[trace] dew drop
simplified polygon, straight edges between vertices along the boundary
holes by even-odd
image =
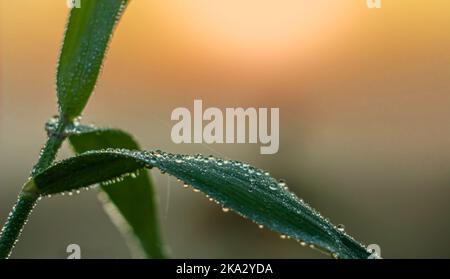
[[[281,234],[280,237],[281,239],[285,239],[288,237],[285,235]]]
[[[342,224],[338,224],[336,227],[338,231],[343,232],[345,231],[345,226]]]
[[[261,225],[258,225],[259,230],[260,229],[263,229],[264,227],[264,226],[260,224]]]
[[[224,207],[223,206],[222,211],[226,213],[227,212],[229,212],[229,208]]]

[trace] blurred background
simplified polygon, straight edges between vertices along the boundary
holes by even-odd
[[[450,256],[450,225],[448,215],[450,208],[450,33],[449,0],[382,0],[382,9],[368,9],[365,0],[338,1],[332,0],[213,0],[135,0],[130,3],[115,34],[97,87],[84,113],[83,122],[122,128],[133,133],[145,149],[159,148],[170,152],[211,154],[240,160],[268,170],[276,177],[286,179],[291,189],[335,223],[345,225],[347,232],[366,244],[380,244],[382,258],[433,258]],[[65,0],[0,0],[0,221],[2,226],[45,141],[44,122],[56,113],[55,68],[68,12]],[[324,256],[291,240],[282,240],[276,233],[259,229],[251,222],[231,213],[224,213],[200,194],[184,190],[179,182],[154,171],[162,230],[174,258],[320,258]],[[60,196],[41,201],[32,216],[14,253],[13,258],[66,258],[66,246],[72,243],[80,244],[83,258],[129,258],[130,254],[122,238],[105,214],[93,190],[72,197]],[[174,145],[170,137],[172,109],[183,106],[191,109],[195,98],[202,99],[205,107],[280,107],[280,149],[276,155],[259,155],[259,144]],[[70,156],[71,150],[65,145],[59,157]]]

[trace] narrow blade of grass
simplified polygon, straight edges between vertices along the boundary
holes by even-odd
[[[305,203],[267,173],[241,162],[224,160],[203,156],[177,155],[156,151],[151,152],[133,151],[121,149],[109,149],[107,150],[86,152],[76,157],[65,160],[49,168],[34,179],[34,190],[42,195],[53,194],[76,189],[104,181],[115,181],[119,178],[130,174],[144,167],[148,168],[157,167],[163,172],[168,173],[189,184],[214,199],[223,207],[231,210],[265,227],[278,232],[283,235],[302,241],[309,245],[326,251],[336,257],[345,258],[367,258],[369,254],[364,246],[359,243],[325,219],[315,210]]]
[[[81,1],[81,7],[71,9],[57,69],[57,93],[60,112],[62,116],[70,120],[80,115],[86,104],[93,90],[97,80],[109,41],[113,32],[114,27],[118,21],[128,1],[122,0],[90,1]]]
[[[155,203],[155,196],[152,182],[146,170],[144,170],[134,175],[134,179],[128,178],[108,186],[101,184],[101,188],[107,195],[108,199],[101,199],[105,206],[106,210],[110,217],[123,233],[129,238],[135,236],[140,243],[140,247],[148,258],[164,258],[166,253],[161,238],[159,226],[159,220]],[[76,153],[81,153],[92,150],[97,150],[109,148],[124,148],[138,151],[140,147],[130,134],[120,130],[114,129],[99,129],[88,127],[79,127],[76,133],[69,136],[69,140]],[[136,250],[135,241],[129,241],[132,250]],[[110,210],[114,208],[118,210]]]

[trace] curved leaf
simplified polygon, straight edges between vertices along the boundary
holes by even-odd
[[[147,257],[152,258],[165,258],[164,246],[161,240],[153,186],[147,171],[143,171],[135,175],[134,179],[128,178],[109,186],[101,184],[101,188],[107,195],[108,199],[102,199],[107,209],[115,208],[119,211],[113,210],[106,210],[113,221],[126,236],[129,236],[130,230],[134,236],[138,239]],[[69,136],[69,140],[76,153],[82,153],[91,150],[96,150],[108,148],[124,148],[136,150],[140,149],[139,146],[132,136],[127,133],[120,130],[112,129],[98,129],[86,126],[80,126],[76,128],[76,133]],[[112,203],[115,207],[110,207]],[[135,248],[136,244],[130,248]]]
[[[278,182],[265,172],[240,162],[217,159],[210,157],[183,155],[175,155],[157,151],[147,152],[133,151],[121,149],[107,149],[109,150],[86,152],[76,157],[65,160],[49,168],[34,178],[35,188],[41,195],[53,194],[85,187],[106,180],[113,181],[145,167],[150,168],[155,167],[174,176],[187,183],[214,199],[224,207],[252,220],[257,223],[282,234],[296,239],[312,246],[323,249],[340,258],[367,258],[369,254],[363,246],[333,225],[286,188],[284,184]]]
[[[81,8],[72,8],[67,26],[57,69],[57,95],[61,114],[68,119],[72,119],[80,115],[86,104],[94,88],[99,73],[106,49],[115,25],[119,19],[128,1],[126,0],[98,0],[94,1],[81,1]]]

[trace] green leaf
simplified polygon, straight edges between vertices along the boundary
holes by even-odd
[[[101,188],[107,194],[108,198],[101,201],[106,203],[105,208],[115,208],[118,210],[106,210],[116,225],[118,225],[120,230],[129,236],[130,231],[138,239],[147,257],[152,258],[165,258],[164,246],[161,240],[153,186],[147,171],[142,171],[133,178],[127,178],[122,181],[108,186],[101,184]],[[76,127],[76,133],[69,136],[69,140],[76,153],[82,153],[91,150],[96,150],[108,148],[125,148],[135,150],[140,149],[136,141],[127,133],[120,130],[112,129],[98,129],[84,126]],[[111,203],[115,206],[111,207]]]
[[[230,209],[247,218],[265,227],[331,253],[334,256],[342,258],[367,258],[369,254],[364,247],[344,232],[340,230],[267,173],[240,162],[217,159],[210,157],[183,155],[174,155],[158,151],[146,152],[121,149],[109,149],[107,150],[86,152],[76,157],[62,161],[36,176],[34,180],[35,190],[42,195],[55,194],[88,186],[105,180],[114,181],[121,177],[128,175],[144,167],[150,168],[155,167],[159,168],[162,172],[166,172],[191,185],[215,200],[225,208]]]
[[[106,49],[114,28],[120,17],[128,1],[126,0],[99,0],[93,1],[81,1],[81,8],[71,8],[62,49],[60,55],[57,71],[57,95],[61,114],[70,120],[80,115],[86,104],[93,90],[105,55]]]

